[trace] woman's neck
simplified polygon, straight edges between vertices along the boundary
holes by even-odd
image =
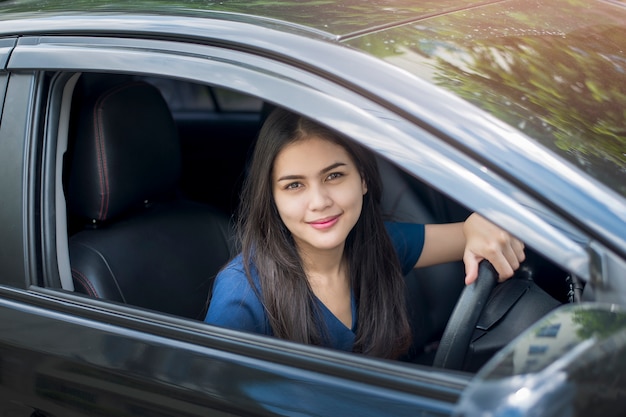
[[[347,278],[343,249],[343,247],[338,249],[319,251],[300,251],[300,255],[303,265],[304,270],[311,284],[314,288],[315,284],[325,286],[329,284],[335,285],[339,282],[345,282]]]
[[[349,329],[351,329],[353,322],[351,304],[351,288],[347,264],[342,251],[330,251],[323,253],[316,253],[316,257],[309,254],[302,256],[303,266],[310,286],[316,297],[326,306],[329,311]]]

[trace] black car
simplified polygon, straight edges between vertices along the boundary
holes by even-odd
[[[626,5],[621,0],[484,1],[449,0],[167,1],[12,1],[0,1],[0,414],[14,416],[196,416],[205,415],[374,416],[557,416],[622,415],[626,405]],[[265,116],[275,107],[284,107],[324,124],[375,151],[383,174],[385,213],[390,219],[426,223],[459,222],[476,211],[526,243],[527,259],[514,278],[492,289],[488,264],[475,284],[464,289],[462,263],[418,269],[406,278],[414,334],[412,350],[399,361],[383,360],[216,327],[203,323],[215,274],[237,251],[231,228],[251,150]]]

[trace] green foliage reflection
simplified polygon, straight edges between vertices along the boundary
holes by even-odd
[[[624,10],[615,7],[590,11],[586,2],[571,1],[570,16],[559,8],[564,2],[556,2],[539,6],[520,2],[509,10],[498,8],[451,15],[351,41],[353,45],[403,67],[451,91],[528,134],[622,195],[626,197],[626,30]]]
[[[572,317],[572,322],[577,325],[576,330],[577,336],[582,340],[594,337],[603,339],[621,331],[626,331],[626,314],[620,313],[613,313],[602,310],[596,310],[591,309],[587,310],[582,310],[574,311]]]

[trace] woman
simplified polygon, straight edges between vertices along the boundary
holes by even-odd
[[[466,284],[476,280],[479,262],[484,258],[490,260],[502,279],[510,277],[524,259],[524,245],[475,213],[462,223],[438,225],[383,223],[380,205],[382,187],[375,158],[370,151],[305,118],[278,108],[268,118],[261,130],[242,195],[238,229],[242,252],[217,275],[206,321],[211,324],[270,335],[298,342],[325,346],[393,359],[404,353],[410,344],[410,331],[406,311],[403,275],[412,268],[463,259],[466,266]]]

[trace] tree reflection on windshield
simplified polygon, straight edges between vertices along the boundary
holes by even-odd
[[[447,15],[384,32],[351,40],[351,44],[387,60],[437,84],[484,109],[542,143],[622,195],[626,197],[626,28],[623,22],[623,9],[613,6],[591,7],[585,2],[571,1],[565,10],[561,2],[534,4],[526,2],[509,2],[509,9],[497,7]],[[571,15],[563,15],[566,9]]]

